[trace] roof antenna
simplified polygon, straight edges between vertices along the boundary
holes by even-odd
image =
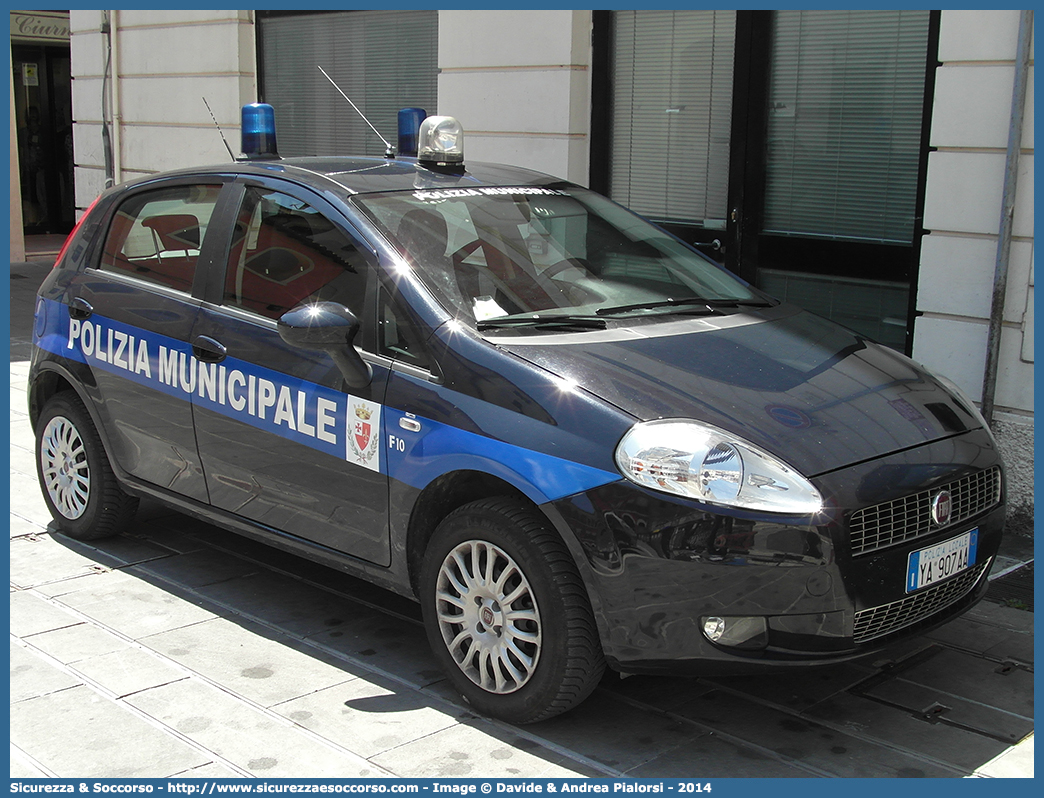
[[[395,158],[395,151],[391,144],[386,140],[345,93],[338,86],[322,67],[317,65],[318,68],[327,79],[348,102],[370,127],[386,146],[385,157],[391,159]]]
[[[234,155],[226,140],[224,135],[205,97],[202,97],[203,101],[206,106],[219,133],[226,149],[232,161],[236,160]]]

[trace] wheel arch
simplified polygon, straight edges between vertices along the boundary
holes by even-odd
[[[34,457],[44,500],[59,531],[76,540],[87,541],[113,536],[123,531],[133,518],[138,506],[138,498],[124,491],[112,467],[100,433],[87,405],[67,381],[68,390],[58,390],[64,386],[61,380],[54,380],[53,385],[46,381],[43,385],[56,390],[43,390],[40,395],[46,397],[36,417],[36,443]]]
[[[98,427],[98,419],[89,397],[79,385],[77,380],[60,367],[50,363],[43,363],[30,381],[28,388],[28,407],[31,426],[35,429],[38,420],[43,409],[51,398],[59,393],[70,391],[76,394],[87,409],[96,427]]]
[[[43,361],[32,374],[28,387],[28,406],[31,427],[35,432],[40,415],[49,400],[60,393],[71,392],[76,395],[86,410],[97,432],[106,456],[117,478],[122,481],[125,475],[113,455],[105,430],[95,404],[82,382],[60,365],[50,361]]]
[[[537,507],[512,497],[498,496],[469,503],[450,514],[436,529],[421,564],[420,589],[425,631],[435,656],[456,688],[479,713],[522,724],[543,720],[578,705],[596,688],[606,662],[602,637],[588,597],[588,591],[560,534]]]
[[[483,499],[498,496],[505,496],[517,499],[534,508],[539,507],[519,489],[501,478],[484,472],[468,470],[460,470],[441,475],[428,484],[418,496],[410,515],[407,534],[406,551],[410,586],[416,596],[418,591],[420,567],[428,542],[443,519],[459,507]]]
[[[412,509],[408,525],[406,544],[406,557],[409,583],[414,595],[419,597],[419,574],[427,545],[441,521],[458,508],[475,501],[501,496],[513,498],[538,512],[562,540],[570,554],[584,584],[603,646],[609,631],[601,599],[595,587],[597,583],[582,545],[573,533],[553,502],[537,503],[518,487],[497,476],[485,472],[462,470],[442,474],[422,490]]]

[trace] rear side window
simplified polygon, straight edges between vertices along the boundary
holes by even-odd
[[[349,236],[315,208],[294,197],[272,190],[249,186],[237,219],[226,276],[223,303],[274,319],[306,301],[337,301],[361,317],[364,305],[367,277],[372,264],[368,254]]]
[[[202,241],[209,224],[221,189],[221,185],[179,185],[139,193],[125,200],[118,208],[109,229],[100,264],[100,269],[128,274],[137,278],[190,294]]]

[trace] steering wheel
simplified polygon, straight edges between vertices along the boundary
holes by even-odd
[[[554,279],[555,275],[568,269],[578,269],[582,271],[587,271],[587,263],[581,259],[575,258],[568,259],[564,259],[553,264],[540,272],[542,278]]]
[[[568,295],[576,304],[587,304],[604,302],[607,298],[587,285],[574,281],[562,284],[557,284],[556,289]],[[540,274],[540,280],[554,281],[556,275],[571,269],[579,271],[584,278],[590,273],[588,261],[580,258],[568,258],[555,263],[543,270]]]

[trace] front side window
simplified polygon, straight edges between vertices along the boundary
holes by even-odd
[[[593,192],[573,187],[553,188],[531,186],[403,192],[358,196],[352,199],[379,225],[450,312],[467,321],[490,325],[495,320],[588,316],[597,319],[663,313],[681,304],[698,304],[701,299],[711,302],[761,302],[761,298],[742,282],[654,226]]]
[[[221,185],[177,185],[135,194],[120,205],[109,228],[100,264],[102,270],[119,272],[190,294],[201,245],[221,189]]]
[[[277,191],[249,186],[236,223],[224,289],[223,303],[274,319],[306,301],[337,301],[361,317],[365,296],[367,275],[371,267],[370,259],[356,242],[320,212],[301,200]]]
[[[425,347],[418,327],[412,323],[402,307],[397,305],[388,295],[382,293],[379,309],[378,344],[380,354],[406,364],[425,369],[430,369],[432,361]]]

